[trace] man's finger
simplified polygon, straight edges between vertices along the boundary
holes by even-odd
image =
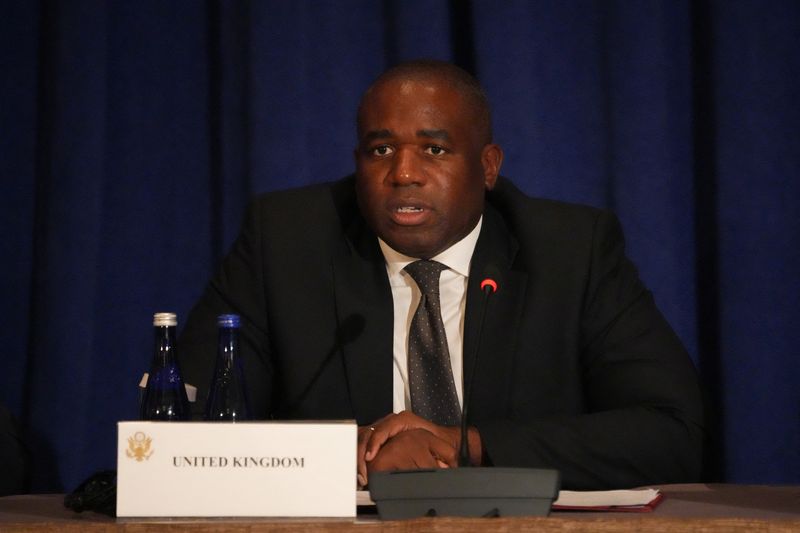
[[[435,457],[438,463],[444,463],[445,466],[454,467],[458,467],[458,454],[456,448],[449,442],[431,434],[431,437],[427,439],[427,445],[432,456]]]
[[[364,426],[358,428],[357,453],[357,476],[359,485],[364,486],[368,483],[368,472],[366,463],[365,452],[371,436],[374,431],[374,426],[362,427]]]
[[[420,429],[412,429],[401,433],[389,440],[380,450],[373,461],[368,462],[368,471],[387,471],[403,469],[436,468],[441,467],[457,467],[457,452],[450,442],[442,439],[426,430]]]
[[[437,427],[436,425],[416,415],[409,411],[403,411],[399,413],[388,415],[379,421],[374,425],[375,429],[370,439],[365,456],[366,461],[371,461],[386,442],[400,433],[406,431],[413,429],[424,429],[430,432],[435,432]]]

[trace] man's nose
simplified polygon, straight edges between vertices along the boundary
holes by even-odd
[[[404,148],[399,148],[392,159],[392,166],[390,170],[390,178],[393,184],[403,186],[416,184],[420,184],[424,179],[422,171],[418,162],[417,158],[412,149]]]

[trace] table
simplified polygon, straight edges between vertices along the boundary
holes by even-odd
[[[666,497],[653,513],[553,512],[550,517],[469,519],[440,517],[400,521],[381,521],[375,515],[360,515],[355,519],[220,518],[208,519],[116,519],[94,513],[75,513],[63,507],[63,495],[25,495],[0,498],[0,531],[31,532],[36,531],[92,532],[111,531],[116,532],[183,531],[200,532],[223,531],[250,532],[283,532],[306,531],[338,532],[353,531],[364,533],[379,531],[400,532],[424,531],[443,532],[486,531],[493,533],[524,531],[595,531],[600,533],[618,531],[678,532],[683,531],[747,531],[800,532],[800,486],[768,486],[714,484],[658,485]]]

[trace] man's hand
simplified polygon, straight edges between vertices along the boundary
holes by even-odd
[[[458,463],[458,451],[452,442],[440,438],[425,429],[409,429],[398,434],[390,439],[382,446],[373,459],[367,462],[368,472],[416,469],[457,467]]]
[[[460,442],[460,428],[456,426],[450,427],[436,425],[407,411],[396,414],[391,414],[377,421],[371,426],[358,428],[358,481],[361,486],[367,485],[369,471],[457,466],[458,449]],[[470,449],[474,465],[480,462],[481,446],[479,434],[473,427],[469,429]],[[398,439],[403,433],[414,431],[411,435]],[[418,438],[417,442],[411,441]]]

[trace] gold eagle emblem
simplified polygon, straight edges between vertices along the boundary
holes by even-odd
[[[127,456],[134,459],[138,462],[149,459],[152,454],[151,447],[152,439],[142,432],[136,432],[133,436],[128,438],[128,449],[125,451]]]

